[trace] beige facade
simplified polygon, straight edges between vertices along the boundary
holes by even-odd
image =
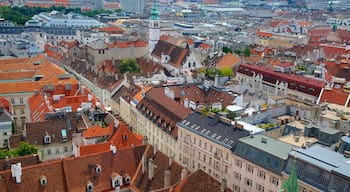
[[[227,186],[232,189],[233,184],[233,166],[234,158],[230,149],[229,149],[211,141],[200,136],[179,126],[178,125],[179,131],[177,157],[179,158],[175,159],[192,172],[201,169],[219,181],[223,178],[227,178]]]
[[[28,99],[35,93],[33,92],[24,92],[24,93],[4,94],[0,95],[1,96],[2,96],[11,102],[13,109],[13,114],[12,112],[14,122],[15,130],[15,132],[20,133],[21,133],[24,126],[25,122],[31,122],[30,115],[30,113],[28,105]]]
[[[114,59],[136,58],[142,57],[147,55],[148,47],[148,46],[139,47],[135,47],[129,46],[131,47],[120,48],[116,46],[112,47],[107,47],[107,43],[105,47],[97,48],[93,48],[89,47],[85,50],[87,53],[86,52],[88,63],[92,64],[94,71],[97,71],[97,65],[101,62],[105,60]]]
[[[234,158],[232,175],[231,176],[233,183],[232,189],[235,191],[239,191],[248,192],[252,191],[265,192],[276,192],[281,188],[282,184],[282,175],[278,175],[264,168],[242,158],[241,157],[235,156]]]
[[[168,156],[174,158],[172,159],[177,159],[176,154],[177,150],[176,146],[177,142],[175,138],[164,131],[155,123],[147,117],[143,115],[140,111],[138,111],[137,116],[137,126],[136,133],[140,134],[144,136],[147,136],[148,140],[148,143],[152,145],[162,152]]]

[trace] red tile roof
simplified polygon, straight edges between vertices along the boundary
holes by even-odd
[[[119,125],[115,133],[110,138],[107,142],[100,143],[89,145],[85,145],[79,146],[80,150],[80,155],[86,155],[101,152],[109,151],[110,149],[110,145],[112,144],[118,148],[116,149],[121,149],[139,146],[143,145],[142,144],[143,137],[140,137],[131,132],[125,125],[124,123],[120,122],[119,121]],[[107,134],[107,130],[105,131],[105,135],[106,134],[110,135],[112,130],[114,126],[114,124],[112,124],[108,127],[111,127]],[[91,130],[89,133],[84,133],[90,129],[87,129],[83,134],[85,138],[85,135],[96,135],[96,132],[92,133],[91,134]],[[106,129],[107,128],[96,128],[100,130],[102,129]]]
[[[349,96],[349,93],[344,93],[342,87],[338,88],[334,88],[331,90],[324,90],[323,94],[321,96],[320,102],[325,102],[332,103],[344,106],[346,103]],[[349,104],[348,106],[350,106]],[[349,103],[350,105],[350,102]]]
[[[11,170],[0,171],[1,178],[0,183],[0,191],[14,191],[18,192],[27,191],[62,191],[79,192],[86,191],[86,183],[90,181],[93,185],[94,191],[108,191],[112,190],[111,180],[111,176],[114,172],[124,176],[128,175],[132,178],[135,174],[143,153],[145,152],[146,146],[137,147],[117,150],[115,155],[110,152],[111,151],[84,156],[68,158],[46,162],[36,165],[22,167],[21,183],[17,184],[11,174]],[[46,178],[46,182],[45,185],[41,185],[40,180],[42,178]],[[95,171],[97,166],[100,166],[100,172]]]
[[[121,28],[117,27],[105,27],[97,29],[101,32],[105,32],[111,34],[123,34],[124,32],[125,31]]]
[[[239,63],[241,59],[239,56],[229,53],[225,55],[219,60],[219,61],[217,65],[217,68],[220,69],[226,68],[228,68],[226,67],[231,68]]]
[[[186,177],[183,181],[175,185],[171,191],[176,192],[192,192],[197,191],[208,192],[221,191],[221,183],[203,171],[203,170],[200,169]],[[223,191],[226,192],[230,192],[231,190],[227,188]]]
[[[101,126],[97,125],[88,127],[83,133],[83,137],[86,139],[96,138],[103,137],[108,137],[111,133],[112,130],[114,126],[114,124],[112,124],[108,126],[103,128]]]

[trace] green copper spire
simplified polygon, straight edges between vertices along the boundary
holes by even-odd
[[[156,4],[156,0],[154,0],[154,2],[151,12],[151,19],[155,20],[158,19],[158,12]]]
[[[282,188],[278,191],[281,192],[297,192],[299,191],[299,187],[298,182],[296,170],[296,156],[293,161],[292,169],[291,170],[290,174],[288,178],[284,183],[283,181]]]

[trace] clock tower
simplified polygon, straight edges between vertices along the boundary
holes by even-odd
[[[151,55],[154,49],[160,38],[160,21],[158,17],[158,12],[156,4],[156,1],[154,0],[154,4],[152,9],[151,12],[151,16],[149,20],[149,55],[151,58]]]

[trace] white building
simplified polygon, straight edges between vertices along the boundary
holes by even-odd
[[[156,6],[155,3],[152,9],[151,14],[152,15],[150,19],[149,20],[149,56],[151,59],[151,55],[154,49],[160,38],[160,21],[158,17],[158,11]]]
[[[66,15],[60,12],[56,11],[53,11],[50,13],[43,12],[41,13],[33,16],[32,19],[33,20],[39,21],[43,27],[60,27],[69,28],[82,29],[86,29],[94,27],[103,27],[107,25],[105,24],[100,22],[95,19],[94,19],[87,17],[74,13],[70,13]]]

